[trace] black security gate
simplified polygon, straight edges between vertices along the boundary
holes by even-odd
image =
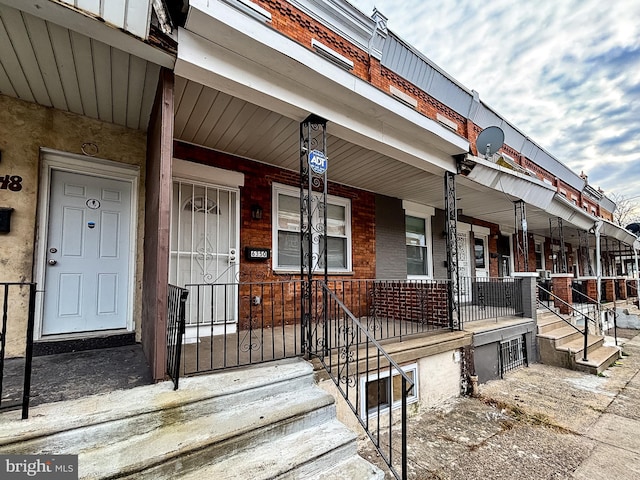
[[[167,328],[167,373],[174,383],[174,390],[178,389],[183,338],[184,337],[186,320],[185,315],[185,305],[189,293],[186,289],[173,285],[168,285],[168,305]]]

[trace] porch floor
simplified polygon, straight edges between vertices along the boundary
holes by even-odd
[[[53,402],[71,400],[95,394],[152,384],[151,373],[140,344],[59,354],[33,357],[31,387],[31,406]],[[2,393],[4,402],[11,403],[15,400],[20,401],[22,394],[23,372],[24,365],[23,360],[6,360]]]

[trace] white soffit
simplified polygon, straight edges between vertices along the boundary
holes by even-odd
[[[92,38],[25,12],[0,4],[0,93],[23,100],[89,117],[135,129],[146,130],[155,95],[160,69],[158,65]]]
[[[49,22],[99,41],[130,54],[168,68],[173,68],[175,57],[161,49],[144,42],[105,23],[75,11],[61,4],[47,0],[0,0],[0,4],[4,4]]]
[[[299,121],[312,112],[329,120],[330,133],[423,169],[441,172],[454,170],[451,155],[468,152],[468,142],[438,123],[414,111],[381,91],[331,63],[312,51],[219,1],[192,0],[186,27],[189,31],[180,29],[176,74],[219,90]]]

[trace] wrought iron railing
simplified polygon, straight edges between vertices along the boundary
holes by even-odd
[[[614,340],[616,345],[618,345],[617,332],[617,312],[614,305],[613,309],[601,304],[597,305],[597,300],[592,298],[585,294],[572,289],[573,297],[578,299],[578,303],[582,304],[581,309],[586,304],[588,308],[589,315],[593,323],[599,327],[602,326],[602,333],[608,333],[611,329],[611,317],[613,320]],[[603,321],[603,314],[607,321]]]
[[[409,398],[417,397],[415,373],[411,374],[413,378],[400,367],[382,347],[371,330],[354,315],[333,290],[323,282],[314,282],[313,294],[318,301],[311,320],[309,354],[319,360],[364,429],[392,473],[399,479],[407,479],[407,411]]]
[[[583,319],[584,325],[582,330],[561,315],[545,301],[540,301],[540,292],[538,295],[538,307],[545,309],[554,314],[558,318],[563,321],[583,336],[583,361],[588,361],[588,344],[589,322],[596,322],[589,315],[576,308],[556,295],[538,285],[537,289],[548,297],[550,302],[554,302],[554,304],[563,306],[570,312],[572,316]]]
[[[396,339],[401,340],[406,336],[450,328],[447,309],[448,282],[444,280],[404,280],[328,280],[327,286],[345,306],[371,333],[377,340]]]
[[[183,351],[182,373],[190,374],[260,363],[302,355],[301,307],[302,281],[288,280],[272,282],[246,282],[203,284],[188,284],[184,287],[190,292],[186,304],[186,330]]]
[[[168,284],[168,305],[167,328],[167,373],[174,383],[174,390],[178,390],[180,374],[181,351],[185,329],[185,306],[189,291],[185,289],[174,285]]]
[[[488,277],[484,278],[466,277],[460,277],[460,315],[462,323],[479,320],[511,316],[523,316],[522,279],[509,277],[499,278]]]
[[[22,419],[27,419],[29,414],[34,327],[36,283],[20,283],[2,282],[0,286],[0,300],[2,308],[2,314],[0,333],[0,410],[22,408]],[[22,316],[26,317],[26,333],[9,326],[23,325],[18,319]],[[26,312],[22,306],[26,297],[28,301],[28,306]],[[8,351],[8,340],[10,340],[13,348]]]

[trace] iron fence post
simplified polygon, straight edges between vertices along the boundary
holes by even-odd
[[[28,319],[26,337],[25,365],[23,390],[22,413],[22,419],[27,419],[29,412],[30,394],[32,367],[33,347],[33,341],[35,317],[35,304],[36,284],[32,282],[29,286],[29,296]]]

